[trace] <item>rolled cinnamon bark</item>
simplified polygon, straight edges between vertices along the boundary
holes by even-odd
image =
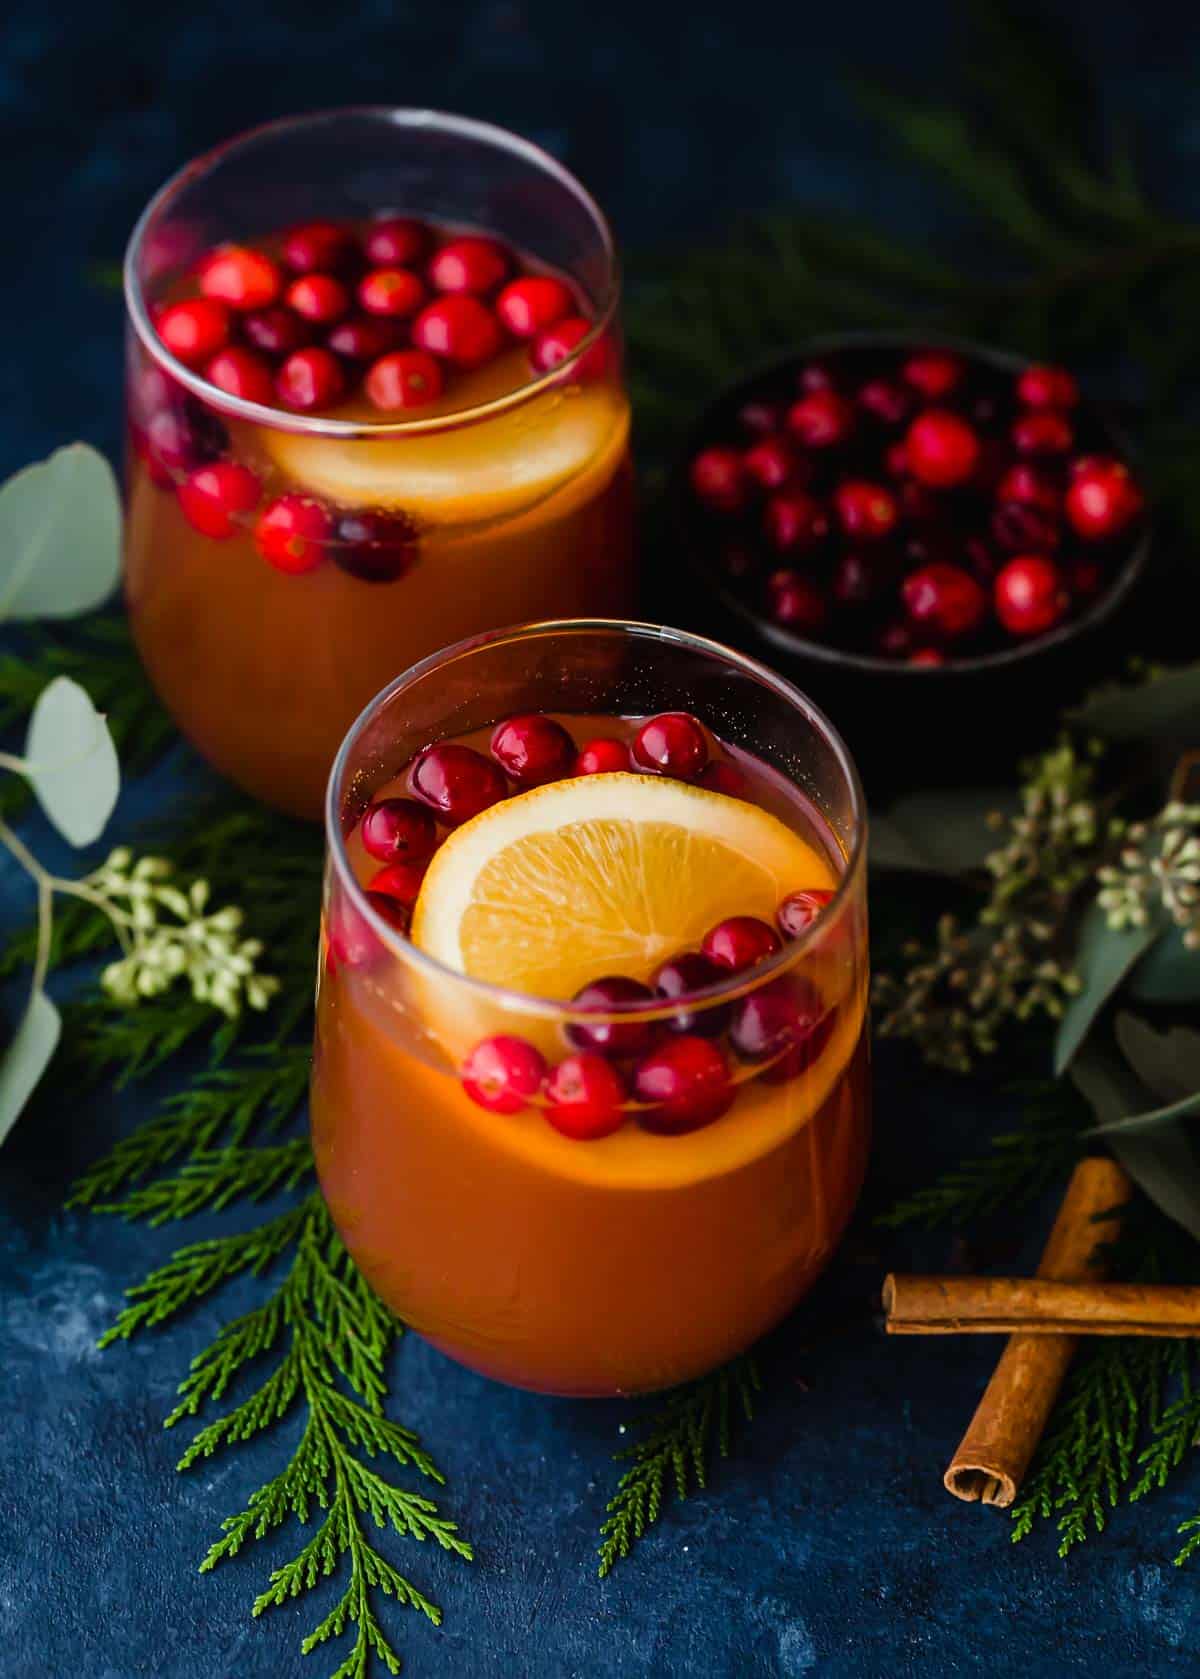
[[[1083,1283],[1018,1278],[891,1276],[885,1282],[884,1296],[889,1334],[999,1333],[1042,1336],[1083,1335],[1200,1337],[1200,1287],[1099,1282]]]
[[[1011,1505],[1047,1423],[1078,1343],[1070,1336],[1013,1335],[1005,1348],[971,1423],[945,1473],[944,1484],[957,1498],[1005,1507]],[[1083,1160],[1076,1167],[1042,1255],[1037,1275],[1046,1279],[1093,1280],[1103,1276],[1100,1245],[1113,1239],[1119,1227],[1119,1210],[1131,1195],[1130,1179],[1112,1159],[1097,1157]]]

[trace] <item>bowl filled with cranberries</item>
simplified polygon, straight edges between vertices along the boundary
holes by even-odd
[[[704,583],[698,617],[803,680],[838,716],[862,758],[892,762],[895,738],[921,718],[937,718],[944,740],[968,731],[976,753],[1020,747],[1036,723],[1045,731],[1047,703],[1099,674],[1114,648],[1117,617],[1144,571],[1149,547],[1144,494],[1127,442],[1081,391],[1071,371],[966,344],[864,334],[822,341],[729,389],[703,414],[676,475],[676,498],[686,564]]]

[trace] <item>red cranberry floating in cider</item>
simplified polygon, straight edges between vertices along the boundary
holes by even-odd
[[[735,1007],[729,1038],[740,1057],[753,1062],[768,1061],[772,1064],[762,1074],[771,1083],[794,1078],[811,1066],[827,1042],[833,1026],[833,1012],[826,1009],[819,992],[808,981],[789,976],[771,982],[742,999]]]
[[[551,276],[527,276],[509,283],[500,294],[496,302],[496,312],[503,326],[514,338],[531,339],[572,312],[573,300],[566,285]]]
[[[347,229],[332,223],[316,222],[292,228],[286,235],[283,244],[283,260],[294,273],[307,274],[319,271],[330,272],[340,271],[353,262],[356,254],[356,241]]]
[[[687,952],[662,964],[652,977],[652,986],[659,998],[672,1002],[682,1001],[727,979],[729,973],[699,953]],[[728,1021],[729,1011],[727,1004],[710,1004],[696,1008],[679,1007],[667,1023],[670,1030],[677,1033],[692,1033],[710,1037],[720,1036]]]
[[[1088,457],[1075,465],[1065,504],[1067,516],[1078,535],[1087,540],[1105,541],[1118,535],[1134,522],[1142,511],[1143,499],[1126,466],[1119,461],[1103,457]]]
[[[593,329],[592,323],[581,316],[571,316],[538,333],[530,348],[530,361],[534,371],[541,373],[550,372],[566,363]],[[585,383],[602,378],[608,369],[610,358],[607,338],[601,338],[570,369],[571,377]]]
[[[803,936],[832,900],[835,893],[827,889],[814,888],[795,891],[781,901],[776,912],[776,924],[781,934],[787,939],[792,940]]]
[[[411,218],[389,217],[374,222],[368,229],[365,240],[366,257],[373,265],[381,267],[405,266],[421,258],[429,246],[430,234],[424,224]]]
[[[540,1090],[546,1074],[546,1063],[537,1049],[518,1037],[502,1034],[480,1041],[470,1052],[462,1066],[462,1084],[467,1095],[481,1107],[493,1113],[511,1115],[520,1112]]]
[[[400,332],[395,323],[384,317],[356,316],[340,322],[329,331],[324,340],[326,347],[338,356],[353,362],[373,362],[394,348],[398,341]]]
[[[916,628],[939,640],[958,641],[970,635],[980,627],[987,612],[987,597],[975,578],[961,568],[947,563],[935,562],[909,575],[903,584],[902,595],[909,618]]]
[[[405,350],[385,355],[371,367],[364,386],[369,399],[377,409],[387,412],[424,406],[438,398],[442,394],[443,382],[441,368],[433,356],[421,350]]]
[[[437,829],[433,816],[427,808],[411,800],[392,797],[373,803],[362,818],[360,834],[364,848],[371,857],[386,863],[397,861],[419,862],[430,858],[437,844]]]
[[[600,773],[629,772],[633,767],[627,745],[619,739],[608,737],[597,737],[584,745],[575,760],[572,772],[575,776]]]
[[[746,778],[732,765],[724,761],[714,760],[707,763],[697,778],[697,784],[715,792],[731,797],[746,797]]]
[[[336,357],[327,350],[315,347],[296,351],[284,361],[276,376],[276,393],[285,406],[301,411],[309,411],[330,406],[341,399],[345,392],[345,381],[341,366]]]
[[[275,399],[274,383],[268,363],[250,350],[233,344],[219,351],[205,367],[205,376],[209,382],[233,397],[264,405],[271,405]]]
[[[329,552],[340,569],[363,581],[377,583],[391,582],[404,575],[414,563],[418,552],[417,534],[410,521],[402,514],[386,514],[364,511],[341,514],[334,525]]]
[[[569,776],[575,755],[575,745],[566,729],[556,721],[541,714],[529,714],[510,718],[496,728],[491,739],[491,753],[506,772],[521,788],[533,787]]]
[[[378,269],[370,272],[359,283],[357,297],[359,304],[368,314],[395,319],[403,319],[415,314],[425,301],[426,293],[424,285],[416,275],[405,269]]]
[[[447,295],[426,306],[417,316],[412,327],[413,343],[420,349],[444,358],[457,367],[467,369],[478,367],[494,357],[502,346],[502,334],[494,315],[477,298],[467,295]]]
[[[1023,637],[1044,634],[1062,620],[1069,606],[1069,599],[1061,574],[1052,561],[1040,555],[1024,555],[1011,560],[998,574],[994,587],[995,608],[1001,622],[1014,636]]]
[[[620,1128],[624,1120],[625,1087],[617,1070],[599,1054],[585,1053],[570,1056],[556,1066],[547,1079],[545,1087],[547,1122],[563,1135],[577,1141],[595,1140],[608,1135]]]
[[[201,367],[226,344],[230,331],[230,315],[226,304],[210,298],[194,298],[167,307],[157,318],[157,330],[161,340],[169,352],[191,369]]]
[[[262,253],[238,245],[227,245],[217,249],[202,263],[199,274],[200,289],[205,297],[216,299],[238,310],[257,310],[274,303],[280,294],[282,283],[280,274],[274,263]]]
[[[374,875],[369,883],[369,892],[386,897],[400,904],[410,911],[416,902],[427,866],[426,862],[397,861],[389,864]]]
[[[283,356],[310,343],[313,333],[313,326],[289,308],[279,305],[245,315],[239,321],[240,332],[250,345],[268,355]]]
[[[937,489],[946,489],[965,483],[974,473],[980,454],[979,440],[971,426],[949,410],[930,409],[916,418],[910,427],[906,439],[906,453],[909,470],[924,484]]]
[[[453,742],[438,744],[425,748],[416,758],[410,771],[409,781],[412,792],[452,826],[458,826],[506,796],[508,789],[502,772],[480,752]]]
[[[381,890],[368,889],[365,894],[368,903],[387,923],[402,934],[408,934],[411,918],[410,908],[397,896]]]
[[[509,260],[503,249],[493,240],[472,236],[466,236],[448,242],[437,252],[428,265],[428,277],[433,287],[440,292],[481,296],[493,290],[503,282],[509,270]]]
[[[709,931],[702,942],[701,953],[708,961],[725,972],[741,972],[780,951],[781,941],[774,928],[756,917],[737,916],[725,919]]]
[[[293,311],[314,325],[330,325],[344,317],[350,310],[350,294],[345,285],[332,275],[316,273],[296,279],[286,292],[286,302]]]
[[[234,535],[237,516],[250,512],[257,504],[261,492],[258,478],[248,468],[231,462],[216,462],[194,470],[178,490],[179,504],[186,518],[202,534],[218,540],[228,539]]]
[[[736,450],[714,447],[702,451],[692,462],[690,473],[692,487],[696,495],[709,506],[723,513],[736,512],[745,504],[747,489],[744,459]]]
[[[635,737],[632,748],[632,759],[640,769],[690,781],[700,774],[708,758],[708,743],[704,730],[695,718],[684,712],[661,713],[642,724]]]
[[[620,1057],[640,1054],[648,1049],[658,1034],[657,1023],[632,1018],[627,1020],[598,1021],[594,1026],[577,1021],[566,1028],[566,1034],[572,1045],[600,1054]],[[653,1004],[655,994],[646,986],[626,976],[609,976],[597,980],[581,989],[572,1000],[572,1007],[590,1012],[611,1014],[634,1005]]]
[[[636,1114],[642,1128],[663,1135],[681,1135],[713,1122],[727,1112],[733,1100],[734,1089],[723,1053],[711,1040],[692,1034],[669,1039],[639,1063],[634,1074],[634,1095],[646,1107]]]
[[[255,527],[255,542],[261,556],[274,568],[288,574],[297,575],[314,569],[324,559],[325,545],[332,531],[332,520],[326,509],[313,499],[297,494],[288,494],[276,499],[264,510]]]

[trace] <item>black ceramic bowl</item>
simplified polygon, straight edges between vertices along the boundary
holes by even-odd
[[[948,782],[973,783],[999,772],[1020,754],[1052,740],[1059,711],[1094,683],[1113,673],[1138,644],[1134,615],[1142,604],[1150,547],[1150,528],[1143,518],[1125,546],[1110,556],[1106,583],[1097,597],[1056,628],[1041,636],[925,667],[805,638],[774,623],[737,587],[720,564],[713,516],[697,504],[688,484],[688,466],[699,449],[737,434],[736,413],[747,400],[773,389],[794,391],[797,369],[812,360],[870,360],[871,356],[927,348],[954,350],[976,368],[1007,377],[1029,365],[1025,359],[977,344],[928,334],[861,334],[809,340],[790,356],[728,387],[700,416],[671,475],[667,506],[673,559],[660,608],[712,636],[747,651],[792,678],[827,711],[847,738],[876,799],[906,788]],[[1110,453],[1128,461],[1137,459],[1126,436],[1086,395],[1075,412],[1081,453]]]

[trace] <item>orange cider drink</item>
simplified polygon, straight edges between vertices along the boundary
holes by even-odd
[[[869,1141],[864,816],[856,772],[828,722],[782,678],[715,644],[651,626],[579,620],[477,637],[417,666],[377,697],[348,735],[334,769],[327,802],[328,852],[311,1109],[314,1150],[322,1189],[346,1246],[383,1301],[438,1347],[479,1372],[522,1387],[564,1395],[616,1395],[665,1388],[703,1372],[748,1346],[791,1310],[827,1264],[857,1200]]]
[[[125,584],[133,633],[153,683],[183,731],[214,766],[251,793],[300,816],[317,817],[333,757],[354,716],[396,673],[449,643],[518,618],[627,613],[634,591],[629,415],[616,320],[618,280],[610,231],[595,203],[555,161],[502,130],[433,113],[374,109],[327,112],[267,125],[189,166],[153,200],[134,233],[127,259],[128,510]]]

